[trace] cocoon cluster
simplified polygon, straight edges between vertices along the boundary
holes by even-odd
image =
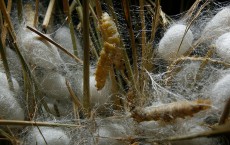
[[[186,123],[186,122],[184,123],[180,123],[178,127],[177,133],[180,134],[185,135],[183,134],[188,134],[190,135],[203,132],[207,131],[208,129],[207,127],[198,125],[197,122],[198,120],[201,121],[200,119],[191,119],[191,120]],[[188,140],[176,141],[172,142],[171,141],[172,145],[200,145],[198,144],[214,145],[219,144],[217,138],[208,138],[202,137],[204,138],[197,138]]]
[[[180,24],[175,24],[167,30],[163,37],[160,41],[158,50],[159,56],[168,61],[172,60],[181,56],[187,51],[188,51],[192,44],[194,37],[192,31],[189,29],[186,33],[186,25]],[[183,35],[184,36],[184,40],[183,37]],[[180,45],[181,43],[181,47]],[[185,34],[185,37],[184,35]]]
[[[59,129],[44,127],[39,127],[40,131],[39,132],[38,128],[34,127],[29,133],[29,135],[27,137],[27,145],[47,145],[45,144],[52,145],[69,145],[70,141],[70,138],[66,135],[64,131]]]
[[[56,34],[55,32],[54,40],[60,44],[62,46],[67,49],[70,53],[74,54],[74,52],[72,42],[70,31],[70,29],[69,28],[64,26],[57,30]],[[75,34],[75,40],[77,45],[77,49],[78,57],[83,58],[83,55],[82,48],[80,44],[79,40]],[[64,53],[60,53],[61,56],[63,60],[67,63],[72,63],[76,60],[74,60],[69,56]]]
[[[117,137],[117,138],[119,137],[121,138],[127,135],[125,134],[127,133],[125,129],[122,125],[118,124],[106,124],[108,125],[99,126],[95,134],[95,136],[98,136],[97,141],[98,145],[103,145],[107,144],[116,145],[125,145],[125,142],[114,139]]]
[[[41,78],[37,77],[38,82],[40,85],[41,90],[46,94],[48,98],[58,99],[59,100],[68,99],[69,95],[70,95],[68,89],[66,85],[66,81],[64,76],[63,76],[57,72],[53,71],[46,71],[46,73]]]
[[[26,32],[23,32],[22,36],[21,36],[23,48],[23,52],[24,56],[31,65],[33,65],[41,67],[47,69],[54,69],[58,67],[59,65],[63,64],[63,60],[62,60],[56,47],[39,36],[38,35],[31,32]]]
[[[5,73],[0,72],[0,78],[1,82],[0,80],[0,86],[5,89],[9,89],[10,88],[9,85],[7,78]],[[17,94],[18,93],[20,88],[19,89],[19,84],[18,83],[15,79],[15,78],[12,77],[11,79],[12,79],[14,90]]]
[[[16,99],[15,100],[14,93],[9,90],[5,88],[2,88],[1,86],[0,91],[0,118],[5,119],[22,120],[24,120],[24,112],[23,110]]]
[[[9,88],[8,82],[6,76],[6,74],[0,72],[0,107],[0,118],[5,119],[23,120],[24,120],[24,112],[23,110],[16,99],[14,94]],[[13,83],[15,87],[16,93],[19,89],[19,86],[15,79],[13,77]]]
[[[227,74],[217,81],[211,90],[211,98],[214,106],[218,108],[218,109],[222,109],[224,107],[225,103],[230,96],[230,88],[229,90],[230,82],[230,74]]]
[[[101,106],[105,104],[105,103],[109,101],[109,98],[111,94],[110,87],[111,89],[111,81],[107,81],[104,88],[101,90],[99,92],[96,86],[96,83],[95,76],[91,75],[93,76],[90,76],[90,88],[91,100],[91,104],[94,106]]]
[[[226,33],[222,35],[217,39],[215,43],[216,47],[216,52],[218,55],[219,56],[227,62],[230,63],[230,32]]]
[[[208,39],[217,37],[229,30],[230,30],[230,8],[228,7],[226,7],[224,8],[215,15],[207,24],[204,29],[203,34],[204,39]]]

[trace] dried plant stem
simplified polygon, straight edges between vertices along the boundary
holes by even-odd
[[[8,133],[1,129],[0,130],[0,135],[6,138],[0,138],[0,140],[7,140],[11,142],[12,144],[13,142],[14,144],[15,138]]]
[[[209,137],[219,135],[226,134],[230,133],[230,124],[229,122],[223,125],[220,125],[213,128],[213,130],[203,132],[195,134],[190,135],[178,136],[170,137],[164,140],[167,141],[172,141],[185,140],[197,138],[204,137]]]
[[[182,44],[185,37],[185,36],[193,23],[196,19],[201,13],[201,12],[209,3],[209,1],[205,1],[205,2],[198,11],[192,19],[187,26],[184,34],[180,43],[179,47],[177,51],[177,55],[180,50]]]
[[[196,80],[200,80],[201,79],[201,75],[205,67],[208,63],[208,60],[206,59],[203,61],[201,62],[203,63],[201,63],[198,71],[196,75]],[[211,58],[211,57],[213,54],[214,52],[212,47],[207,53],[205,57],[204,58]]]
[[[90,63],[89,61],[90,57],[90,50],[89,33],[89,0],[84,0],[83,3],[83,37],[84,56],[84,60],[83,77],[83,105],[84,109],[86,112],[86,116],[90,117],[91,112],[90,101],[90,86],[89,82],[90,68],[89,69]]]
[[[74,55],[77,56],[78,56],[77,46],[75,36],[74,27],[72,21],[71,13],[68,0],[63,0],[63,5],[64,13],[66,14],[67,18],[67,23],[68,21],[71,37],[73,47]]]
[[[145,0],[139,0],[140,7],[140,11],[141,25],[141,43],[142,57],[141,64],[142,62],[141,71],[141,76],[139,78],[140,84],[139,82],[140,86],[140,90],[143,90],[144,85],[143,85],[145,81],[146,81],[144,68],[146,68],[148,58],[148,54],[146,42],[146,34],[145,30],[146,30],[145,22],[144,7]],[[146,95],[142,95],[143,97]],[[143,100],[142,98],[141,100]]]
[[[11,40],[12,39],[14,47],[22,65],[23,71],[24,84],[25,92],[25,96],[28,96],[25,98],[31,98],[31,101],[30,99],[26,99],[31,102],[28,102],[29,106],[28,107],[29,113],[32,117],[34,114],[34,97],[33,92],[35,91],[31,90],[31,89],[33,85],[32,80],[30,80],[32,77],[31,73],[28,66],[25,61],[20,51],[19,50],[19,46],[17,42],[17,39],[16,34],[13,29],[13,26],[10,19],[9,13],[7,13],[7,12],[4,1],[2,0],[0,0],[0,8],[6,21],[8,25],[8,27],[7,28],[10,35]]]
[[[17,0],[17,9],[18,15],[19,23],[22,23],[23,17],[22,11],[23,7],[22,4],[22,0]]]
[[[54,45],[65,53],[71,57],[77,61],[75,62],[78,62],[82,64],[83,64],[82,60],[77,57],[71,53],[69,52],[63,47],[59,44],[55,42],[50,38],[45,35],[34,28],[30,27],[31,26],[26,26],[26,28],[28,28],[30,30],[43,38]]]
[[[2,27],[1,38],[3,48],[5,48],[6,44],[5,45],[7,33],[7,27],[6,29],[7,25],[7,21],[6,23],[5,21]],[[12,0],[9,0],[8,3],[7,8],[7,12],[10,14],[12,6]]]
[[[155,14],[153,20],[152,18],[152,23],[151,34],[150,43],[152,43],[154,41],[155,37],[156,29],[159,24],[160,19],[159,21],[160,15],[160,0],[156,0],[155,4],[156,2]]]
[[[44,20],[42,26],[44,30],[46,30],[50,21],[50,20],[53,10],[55,4],[55,0],[50,0],[47,11],[46,12]]]
[[[226,103],[222,114],[219,121],[219,125],[221,125],[225,123],[229,115],[230,111],[230,97],[229,97]]]
[[[6,52],[4,47],[3,46],[1,39],[0,42],[0,52],[4,67],[6,75],[8,81],[9,87],[10,90],[14,91],[13,81],[12,80],[10,71],[7,60],[6,55],[6,53],[4,52]]]
[[[90,33],[92,37],[92,41],[94,42],[96,48],[98,48],[95,50],[100,50],[101,50],[102,46],[102,41],[101,41],[98,39],[102,37],[101,36],[99,32],[100,31],[97,31],[97,27],[99,22],[98,19],[98,18],[102,18],[96,15],[94,10],[91,5],[89,5],[90,7],[90,13],[91,11],[93,18],[92,16],[93,20],[94,28],[96,31],[92,32],[94,31],[93,30],[91,26],[90,27]],[[99,56],[97,52],[97,51],[96,52],[95,54],[97,59],[99,58]],[[98,5],[97,3],[96,5]],[[93,33],[95,32],[95,34]]]
[[[100,0],[96,0],[96,4],[95,2],[96,6],[96,10],[98,19],[101,19],[102,15],[102,11],[101,4]]]
[[[142,67],[146,68],[145,67],[147,59],[147,55],[146,44],[146,35],[145,28],[146,30],[145,22],[144,7],[144,1],[146,0],[139,0],[140,6],[140,10],[141,26],[141,40],[142,56]]]
[[[0,125],[7,125],[11,126],[9,125],[24,126],[40,126],[55,127],[76,127],[81,128],[79,127],[83,127],[85,126],[81,126],[72,124],[65,124],[55,123],[45,122],[29,121],[13,120],[0,120]]]
[[[135,40],[135,38],[132,25],[132,20],[130,15],[129,2],[130,1],[125,0],[123,1],[122,2],[123,8],[125,16],[126,24],[127,22],[129,34],[131,38],[131,44],[132,50],[133,64],[134,72],[135,84],[132,84],[136,86],[137,84],[135,82],[136,82],[138,77],[138,69],[137,54],[137,50]]]
[[[174,68],[180,63],[186,60],[197,61],[208,62],[219,64],[220,64],[227,68],[230,67],[230,64],[222,61],[212,59],[212,58],[195,57],[194,57],[181,57],[177,59],[169,66],[168,72],[167,70],[166,75],[167,76],[165,80],[165,82],[171,82],[170,80],[172,79],[173,75],[175,75],[178,71],[179,70],[175,71],[174,72]]]
[[[111,90],[112,94],[116,94],[119,93],[118,83],[116,79],[115,73],[113,67],[111,67],[109,74],[110,74],[110,78],[112,83]],[[114,107],[113,108],[117,110],[122,108],[118,107],[121,106],[121,102],[119,97],[116,96],[118,95],[114,95],[115,97],[113,99],[113,103]]]
[[[78,108],[82,108],[83,107],[79,99],[75,94],[69,82],[69,81],[66,80],[66,85],[70,94],[71,99]]]
[[[91,39],[92,39],[92,44],[95,44],[95,47],[93,47],[93,51],[96,58],[97,60],[99,59],[99,56],[97,50],[100,50],[101,49],[101,44],[100,43],[98,43],[97,39],[96,39],[96,36],[94,34],[92,28],[90,27],[90,33],[92,38]],[[95,47],[97,47],[95,48]],[[96,48],[98,48],[96,49]]]
[[[79,0],[76,0],[76,4],[78,4],[78,7],[76,9],[77,12],[80,20],[83,25],[83,9],[81,4]],[[90,44],[93,44],[94,40],[95,42],[96,40],[92,35],[93,39],[92,37],[93,41],[92,42],[91,37],[89,38],[90,40],[89,39],[90,45],[92,47],[92,50],[94,54],[96,57],[97,59],[99,57],[96,49],[94,45],[92,45]],[[91,31],[91,27],[89,26],[90,31]],[[97,45],[96,46],[97,48]]]
[[[36,0],[35,7],[35,12],[33,26],[36,27],[37,27],[38,17],[39,1],[40,0]]]
[[[130,86],[133,87],[135,90],[136,86],[135,81],[132,68],[130,62],[129,58],[125,49],[125,47],[121,34],[120,36],[120,43],[122,54],[124,57],[125,66],[128,74],[128,79],[125,75],[124,71],[122,71],[121,70],[121,75],[122,73],[123,72],[123,76],[122,76],[124,80],[125,80],[129,87],[131,83],[134,86]],[[110,9],[109,9],[115,22],[117,28],[119,32],[120,31],[118,26],[118,22],[117,15],[115,13],[112,0],[106,0],[107,4],[108,4]]]

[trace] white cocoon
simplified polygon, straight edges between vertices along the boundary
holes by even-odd
[[[59,29],[58,29],[54,37],[55,38],[53,39],[65,48],[71,53],[74,54],[72,42],[70,31],[71,30],[67,27],[63,27]],[[75,35],[75,40],[77,47],[78,56],[81,58],[83,58],[83,55],[82,48],[79,41],[77,37]],[[63,60],[67,63],[71,63],[75,62],[75,60],[69,56],[62,52],[60,52],[60,54]]]
[[[6,90],[9,89],[9,86],[7,78],[5,73],[0,72],[0,87],[6,89]],[[19,91],[19,85],[17,81],[12,77],[13,86],[16,93],[20,92]]]
[[[46,69],[52,69],[56,68],[60,65],[64,63],[63,62],[56,47],[36,34],[35,34],[31,32],[24,32],[21,39],[22,39],[23,51],[24,56],[30,64],[34,65],[39,66]]]
[[[230,63],[230,32],[226,33],[222,35],[217,39],[215,43],[216,47],[216,52],[218,55],[219,56],[227,62]]]
[[[221,111],[224,106],[227,100],[230,96],[230,88],[229,90],[230,82],[230,74],[227,74],[218,81],[211,90],[211,97],[213,105],[219,109],[221,109]]]
[[[205,126],[200,126],[197,124],[193,124],[194,120],[196,122],[194,119],[192,123],[192,121],[188,121],[187,123],[180,123],[179,126],[179,130],[176,132],[180,132],[180,134],[184,135],[188,134],[186,135],[191,135],[204,132],[207,131],[207,127],[206,129]],[[208,145],[214,145],[218,144],[217,141],[219,139],[215,138],[208,138],[202,137],[204,138],[198,138],[187,140],[175,141],[171,142],[172,144],[173,145],[205,145],[203,144]]]
[[[225,8],[218,12],[207,24],[203,31],[202,37],[204,37],[204,39],[212,38],[217,37],[229,30],[230,30],[230,8],[226,7],[228,8]]]
[[[71,103],[73,102],[65,101],[61,101],[59,102],[51,103],[47,102],[47,106],[48,106],[50,111],[51,111],[52,114],[58,115],[55,109],[54,105],[57,105],[58,112],[60,116],[65,116],[71,113],[73,108],[72,109],[72,105]],[[43,108],[44,110],[45,112],[45,108]]]
[[[103,105],[107,102],[109,101],[109,97],[111,94],[111,90],[110,92],[111,87],[111,83],[110,80],[107,80],[107,81],[103,89],[99,91],[97,89],[95,85],[96,85],[95,76],[90,76],[90,88],[91,102],[92,106],[99,106]]]
[[[46,142],[49,145],[69,145],[70,141],[70,138],[65,134],[63,130],[53,128],[43,127],[39,127],[40,131],[36,128],[36,127],[32,129],[27,139],[28,145],[46,145]],[[42,133],[42,135],[40,134]],[[41,133],[40,132],[41,130]]]
[[[106,125],[100,126],[95,134],[97,136],[99,136],[97,140],[98,145],[108,145],[106,144],[115,145],[122,145],[126,143],[115,139],[116,137],[120,137],[121,138],[125,136],[127,136],[125,128],[121,125],[117,124],[110,124]]]
[[[14,93],[7,88],[3,87],[0,87],[0,118],[3,119],[21,120],[24,120],[24,112],[23,110],[16,99],[14,97]]]
[[[175,24],[167,30],[163,37],[160,41],[159,45],[158,52],[160,56],[161,57],[166,60],[172,60],[182,55],[187,51],[188,51],[192,44],[194,37],[192,32],[190,29],[186,32],[186,25],[180,24]],[[186,34],[183,40],[183,42],[182,39],[185,33],[186,33]],[[180,43],[182,42],[182,44]],[[181,44],[181,46],[179,45]],[[180,46],[180,49],[179,47]]]
[[[47,97],[60,100],[67,99],[68,99],[70,94],[69,93],[68,89],[66,85],[66,81],[64,76],[63,76],[57,72],[50,71],[46,71],[46,73],[42,78],[38,78],[38,82],[40,85],[41,89],[47,96]]]

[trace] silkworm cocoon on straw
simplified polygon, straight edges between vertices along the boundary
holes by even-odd
[[[70,30],[69,28],[64,26],[57,30],[56,34],[55,32],[54,40],[69,51],[70,53],[74,54],[73,46],[71,37]],[[82,47],[80,44],[78,37],[75,34],[75,40],[77,45],[77,49],[78,57],[82,59],[83,58],[83,54]],[[63,60],[67,63],[72,63],[76,61],[71,58],[71,57],[66,54],[62,52],[60,52],[60,54]]]
[[[99,126],[97,130],[96,131],[95,135],[97,138],[97,144],[100,145],[110,144],[115,145],[122,145],[125,144],[123,145],[127,144],[123,141],[116,140],[116,138],[125,138],[123,137],[128,135],[126,135],[126,131],[125,129],[122,125],[118,124],[107,124],[109,125],[105,125]]]
[[[27,145],[47,145],[45,144],[52,145],[69,145],[70,141],[70,138],[66,135],[64,131],[60,129],[45,127],[39,127],[40,131],[39,132],[38,128],[34,127],[29,133],[27,137]]]
[[[181,134],[182,135],[189,134],[187,135],[193,134],[200,133],[204,132],[208,130],[208,128],[204,126],[199,126],[199,124],[194,124],[195,119],[191,121],[183,123],[180,124],[179,129],[178,131],[177,129],[177,133]],[[204,138],[189,139],[191,140],[174,141],[170,143],[173,145],[199,145],[203,144],[210,145],[215,145],[219,143],[218,138],[210,138],[202,137]]]
[[[73,107],[71,102],[69,101],[64,100],[66,101],[61,101],[59,102],[51,100],[53,101],[54,102],[49,102],[50,100],[47,100],[49,101],[45,101],[47,102],[47,107],[48,105],[50,112],[48,113],[52,113],[54,115],[59,116],[60,114],[60,117],[65,116],[69,114],[73,111]],[[46,111],[45,108],[41,108],[45,111]]]
[[[7,59],[10,71],[13,77],[14,76],[19,82],[22,78],[22,67],[19,59],[16,53],[17,52],[15,52],[8,47],[6,47],[6,51]]]
[[[168,104],[164,104],[160,106],[152,106],[144,108],[137,107],[132,113],[132,117],[138,122],[154,120],[157,121],[169,122],[174,120],[177,118],[184,118],[187,116],[193,116],[194,114],[206,109],[210,108],[210,100],[199,100],[195,101],[183,101],[173,102]]]
[[[111,81],[107,81],[105,84],[105,86],[102,90],[98,91],[95,85],[96,85],[96,83],[95,76],[91,75],[90,78],[90,87],[91,101],[91,105],[94,106],[99,106],[99,107],[104,105],[105,103],[109,101],[109,98],[111,94],[110,87],[111,89]],[[83,87],[83,84],[82,85]]]
[[[5,73],[0,72],[0,87],[6,89],[10,89],[8,81]],[[12,80],[15,93],[18,93],[20,88],[19,89],[19,85],[17,81],[12,77],[11,76]]]
[[[103,36],[104,41],[103,48],[100,53],[100,57],[97,63],[97,66],[95,74],[96,83],[96,87],[100,90],[104,87],[107,77],[111,68],[112,64],[114,64],[119,68],[121,64],[119,64],[119,62],[121,59],[121,51],[118,47],[120,46],[120,40],[118,31],[115,24],[112,19],[108,14],[109,13],[103,13],[100,26]]]
[[[229,32],[227,33],[226,33],[222,35],[217,39],[215,43],[216,47],[216,52],[218,55],[219,56],[225,61],[229,63],[230,63],[230,32]]]
[[[230,82],[230,74],[228,74],[224,76],[216,82],[214,86],[212,87],[210,93],[211,91],[211,99],[213,103],[213,105],[222,111],[222,107],[223,109],[226,102],[230,96],[230,88],[229,90]]]
[[[66,85],[66,81],[64,76],[63,76],[57,72],[53,71],[46,71],[46,73],[41,77],[37,77],[37,80],[39,84],[41,90],[46,94],[48,98],[58,99],[59,100],[68,99],[70,94],[69,93],[68,89]]]
[[[230,30],[230,9],[229,7],[225,7],[227,8],[224,8],[220,11],[208,22],[203,31],[202,36],[204,39],[208,39],[217,37],[224,33],[225,33],[225,32]]]
[[[160,41],[158,50],[159,56],[168,61],[172,60],[181,56],[186,52],[187,52],[192,45],[192,44],[194,37],[192,31],[189,29],[186,33],[186,27],[188,26],[181,24],[175,24],[167,30],[163,37]],[[184,39],[183,37],[184,35]],[[181,47],[180,45],[181,43]]]
[[[21,38],[23,47],[22,51],[24,55],[24,56],[28,62],[29,63],[32,65],[38,66],[47,69],[54,69],[63,64],[63,60],[62,60],[56,47],[38,35],[31,32],[25,31],[26,32],[22,32]]]
[[[2,87],[1,85],[0,90],[0,119],[5,119],[20,120],[24,120],[24,112],[23,110],[16,99],[15,100],[14,94],[13,92],[8,89],[10,88]]]

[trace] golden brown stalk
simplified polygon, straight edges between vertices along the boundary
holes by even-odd
[[[84,64],[83,73],[83,105],[85,113],[86,116],[89,117],[91,116],[90,98],[90,84],[89,80],[90,70],[90,46],[89,29],[89,0],[84,0],[83,3],[83,23],[83,39],[84,55],[84,59],[83,66]]]
[[[107,13],[103,13],[100,26],[102,33],[102,34],[104,41],[104,46],[100,53],[100,57],[98,61],[96,70],[95,74],[96,86],[98,90],[100,90],[104,87],[106,80],[107,77],[111,68],[112,64],[115,64],[116,68],[121,69],[122,67],[122,61],[121,63],[122,57],[122,53],[120,47],[119,49],[120,43],[120,39],[118,31],[115,24],[112,19]]]
[[[33,26],[36,27],[37,27],[38,17],[39,1],[40,0],[36,0],[35,8],[35,12]]]
[[[158,121],[169,122],[174,120],[177,118],[184,118],[187,116],[193,116],[194,114],[206,109],[210,108],[210,104],[211,104],[210,100],[197,100],[195,101],[182,101],[174,102],[167,104],[166,104],[159,106],[152,106],[144,108],[139,108],[141,107],[136,108],[132,113],[132,117],[138,122],[149,121],[153,120]]]
[[[46,30],[50,21],[50,20],[53,10],[55,2],[55,0],[50,0],[48,8],[46,12],[44,20],[42,26],[44,27],[42,28]]]

